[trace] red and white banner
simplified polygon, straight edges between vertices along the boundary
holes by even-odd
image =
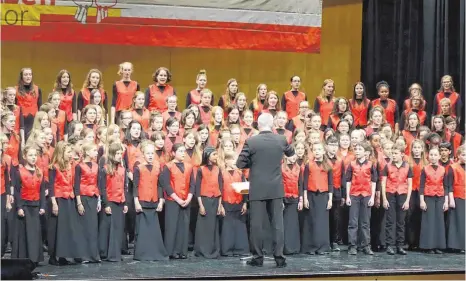
[[[257,50],[312,53],[319,52],[320,47],[322,8],[322,0],[157,0],[90,0],[86,1],[22,0],[2,0],[1,22],[2,26],[1,39],[15,41],[34,41],[151,46],[228,49]]]

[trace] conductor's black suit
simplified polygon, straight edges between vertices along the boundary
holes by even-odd
[[[283,203],[284,191],[281,168],[282,162],[284,155],[289,156],[294,155],[294,150],[287,142],[284,136],[272,133],[271,131],[262,131],[257,135],[250,138],[246,141],[240,154],[237,161],[237,167],[241,169],[250,168],[249,179],[250,183],[249,194],[251,221],[251,244],[254,257],[253,260],[257,265],[261,265],[263,261],[263,254],[262,247],[263,237],[262,232],[263,220],[271,218],[271,227],[275,243],[274,256],[278,266],[286,260],[283,256],[284,239],[283,216]]]

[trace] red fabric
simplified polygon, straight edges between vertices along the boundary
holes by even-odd
[[[134,166],[137,161],[139,161],[141,164],[143,161],[143,155],[141,151],[139,146],[137,147],[133,146],[132,144],[128,144],[126,150],[126,152],[128,160],[128,166],[127,168],[132,172],[133,172]]]
[[[132,113],[133,120],[137,121],[141,124],[143,131],[148,131],[150,124],[150,111],[144,107],[142,116],[137,113],[133,108]]]
[[[9,140],[7,147],[7,149],[3,152],[7,155],[11,157],[13,166],[18,166],[19,162],[19,153],[20,143],[19,136],[14,136],[16,135],[11,134]]]
[[[292,143],[292,132],[286,129],[285,130],[285,131],[283,135],[284,136],[285,136],[287,142],[290,144]],[[278,134],[277,129],[273,129],[273,133],[275,134]]]
[[[398,168],[392,163],[387,164],[388,176],[387,174],[386,191],[387,193],[396,194],[394,193],[401,194],[408,194],[408,177],[409,167],[406,162],[403,167]]]
[[[144,164],[138,165],[140,172],[140,179],[138,189],[138,197],[140,201],[153,202],[158,202],[158,181],[160,173],[160,166],[156,161],[153,165],[151,172]]]
[[[325,99],[318,97],[317,99],[320,105],[319,111],[321,118],[321,124],[325,126],[327,125],[328,119],[334,106],[334,102],[333,98],[330,102]]]
[[[446,171],[444,167],[440,165],[438,165],[437,169],[433,169],[432,165],[427,165],[429,166],[424,167],[426,178],[424,193],[425,196],[444,196],[444,192],[443,179],[445,175],[446,177]]]
[[[92,197],[93,196],[99,196],[100,194],[97,184],[98,169],[98,165],[96,163],[92,163],[92,167],[90,167],[85,163],[80,163],[77,165],[79,165],[81,169],[80,190],[80,195]]]
[[[456,117],[456,112],[455,107],[456,109],[456,104],[459,98],[459,94],[455,92],[452,92],[448,98],[450,99],[451,116]],[[438,115],[441,114],[441,110],[440,101],[444,98],[446,97],[444,92],[438,92],[435,98],[435,103],[436,101],[438,110],[436,114]]]
[[[30,174],[32,173],[22,165],[19,166],[19,171],[21,182],[21,199],[28,201],[36,201],[40,200],[40,190],[41,184],[43,180],[42,174],[39,178],[36,173]]]
[[[75,99],[75,94],[74,90],[71,90],[71,92],[64,95],[61,91],[60,94],[61,101],[60,102],[59,109],[64,111],[65,112],[67,117],[67,121],[70,122],[73,120],[72,105],[74,97]]]
[[[352,179],[351,184],[350,195],[357,196],[361,195],[365,197],[372,195],[371,171],[373,163],[371,161],[367,161],[365,164],[361,165],[355,160],[350,163],[352,170]]]
[[[199,105],[200,104],[201,94],[196,90],[198,89],[194,89],[190,91],[190,96],[191,104]]]
[[[283,164],[282,165],[282,174],[285,196],[287,198],[298,198],[299,196],[299,186],[298,188],[299,180],[299,176],[301,171],[301,167],[300,166],[296,164],[290,169],[290,167],[285,163]]]
[[[91,93],[88,88],[83,88],[81,91],[82,96],[83,100],[83,108],[88,105],[89,105],[90,101]],[[102,98],[102,104],[105,100],[105,90],[102,88],[100,88],[98,89],[101,94]],[[82,110],[81,108],[80,110]]]
[[[132,107],[132,101],[133,97],[137,90],[137,82],[135,81],[130,81],[129,85],[127,87],[123,81],[115,81],[117,93],[116,107],[116,111],[126,110]]]
[[[323,165],[319,165],[314,161],[310,161],[308,165],[309,165],[309,173],[307,190],[314,192],[328,192],[328,171],[323,170]]]
[[[180,171],[174,162],[170,162],[166,164],[166,165],[170,172],[170,184],[172,188],[174,193],[182,200],[186,200],[188,196],[190,187],[190,181],[192,170],[192,166],[186,163],[184,165],[185,172],[183,173]],[[170,196],[166,196],[166,200],[174,201]]]
[[[222,174],[223,180],[222,201],[232,204],[238,204],[242,202],[243,200],[243,195],[240,195],[242,194],[236,192],[232,186],[232,183],[238,182],[242,182],[242,175],[240,170],[234,170],[233,175],[228,171],[224,171]]]
[[[199,105],[199,109],[201,120],[204,125],[209,125],[209,124],[211,120],[211,110],[210,110],[207,112],[204,111],[202,107],[202,106]]]
[[[24,95],[20,95],[18,86],[16,86],[16,91],[18,94],[16,95],[17,105],[21,107],[22,109],[22,113],[24,117],[31,115],[35,116],[38,110],[38,106],[37,106],[39,95],[39,89],[37,85],[33,85],[34,93],[34,95],[32,95],[32,91],[24,93]]]
[[[166,101],[167,97],[174,95],[174,88],[166,83],[163,93],[160,90],[157,84],[152,84],[149,88],[150,94],[148,107],[149,111],[153,111],[155,110],[161,112],[163,112],[167,110],[167,106]]]
[[[55,175],[54,191],[55,197],[60,198],[68,199],[70,198],[74,198],[75,196],[73,189],[74,177],[72,169],[68,169],[64,171],[60,171],[58,164],[54,166],[56,172]]]
[[[395,124],[395,117],[396,105],[396,101],[392,99],[387,99],[388,103],[387,107],[385,108],[381,105],[381,101],[379,97],[378,99],[372,101],[372,105],[373,107],[377,106],[381,106],[384,109],[386,120],[391,125],[392,129],[394,128]]]
[[[369,99],[365,99],[361,104],[358,104],[355,99],[350,99],[349,102],[350,109],[353,115],[354,119],[354,126],[361,126],[359,127],[367,126],[368,121],[367,118],[370,101]]]
[[[218,182],[219,174],[219,169],[216,165],[212,167],[212,171],[205,166],[200,167],[202,175],[202,180],[200,190],[200,195],[204,197],[208,197],[213,198],[218,197],[221,195]]]
[[[286,92],[285,92],[283,97],[286,101],[286,111],[288,116],[288,120],[290,120],[295,117],[299,114],[299,107],[300,103],[306,99],[306,94],[300,91],[298,91],[298,93],[295,97],[291,90]]]
[[[342,173],[344,173],[344,169],[343,171],[342,166],[343,161],[339,158],[337,158],[337,159],[333,164],[333,162],[329,160],[328,162],[331,167],[332,167],[333,183],[334,189],[340,189],[342,184],[341,177],[342,177]]]
[[[461,163],[455,163],[451,165],[451,167],[453,171],[454,180],[452,184],[454,198],[466,199],[466,195],[465,176],[465,172],[464,168],[459,164]]]
[[[107,200],[110,202],[120,203],[125,202],[125,193],[124,189],[125,173],[125,168],[124,168],[120,165],[118,165],[118,166],[114,172],[114,175],[107,174],[106,180],[107,188],[106,186]]]

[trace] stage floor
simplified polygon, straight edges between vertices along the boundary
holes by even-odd
[[[396,255],[391,257],[384,252],[377,253],[373,256],[367,256],[359,252],[357,256],[349,256],[346,250],[339,252],[334,252],[321,256],[300,255],[288,256],[286,268],[276,269],[274,260],[266,260],[262,268],[249,267],[245,262],[236,257],[224,257],[214,260],[209,260],[192,256],[185,260],[174,260],[163,262],[144,262],[134,261],[131,256],[124,256],[124,261],[116,263],[104,262],[97,264],[79,264],[60,267],[56,266],[44,265],[38,267],[33,271],[39,273],[40,279],[151,279],[252,279],[277,278],[281,279],[298,278],[326,277],[377,276],[415,274],[463,274],[464,280],[465,262],[465,255],[448,253],[437,255],[433,255],[417,252],[410,252],[405,256]],[[453,279],[456,277],[446,275],[446,279]]]

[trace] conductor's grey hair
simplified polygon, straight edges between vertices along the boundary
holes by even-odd
[[[259,116],[258,121],[258,127],[259,131],[271,131],[273,127],[274,118],[273,118],[272,114],[268,113],[263,113]]]

